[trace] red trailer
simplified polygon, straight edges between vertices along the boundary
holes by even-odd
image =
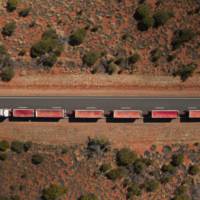
[[[91,118],[96,119],[103,118],[104,116],[104,110],[75,110],[75,118],[88,118],[93,119]]]
[[[60,118],[64,118],[64,109],[36,109],[35,114],[36,114],[36,118],[54,118],[58,119]]]
[[[18,109],[13,109],[12,112],[12,116],[16,118],[33,118],[34,116],[34,109],[24,109],[20,108]]]
[[[113,113],[113,118],[124,119],[137,119],[142,118],[142,111],[138,110],[114,110]]]
[[[179,111],[177,110],[152,110],[151,115],[153,119],[174,119],[178,118],[179,114]]]
[[[200,120],[200,110],[189,110],[189,118],[197,118],[195,119],[199,118]]]

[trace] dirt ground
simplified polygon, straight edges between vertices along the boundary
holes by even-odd
[[[31,140],[32,142],[48,144],[64,144],[68,145],[79,144],[83,144],[90,137],[104,137],[110,140],[113,146],[117,148],[127,146],[139,151],[143,151],[149,147],[153,144],[159,145],[175,143],[185,143],[192,144],[200,141],[200,136],[199,132],[200,128],[200,123],[173,123],[175,122],[167,123],[146,123],[148,124],[132,123],[123,124],[117,123],[106,123],[102,122],[92,123],[69,123],[65,120],[57,123],[43,122],[2,122],[0,125],[0,139],[13,140],[18,140],[27,141]]]
[[[101,75],[84,75],[86,74],[78,75],[69,75],[65,74],[61,75],[51,74],[34,74],[36,75],[16,76],[11,82],[7,83],[0,82],[0,95],[10,96],[21,95],[25,96],[36,95],[40,96],[47,95],[59,95],[63,96],[72,95],[105,95],[110,96],[115,95],[126,96],[130,95],[135,96],[200,96],[200,77],[196,76],[183,83],[177,78],[162,76],[154,77],[156,76],[122,75],[115,75],[111,76]]]

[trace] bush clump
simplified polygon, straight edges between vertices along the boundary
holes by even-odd
[[[130,64],[134,64],[138,62],[140,59],[140,55],[137,53],[134,54],[128,57],[128,62],[129,66]]]
[[[192,175],[197,175],[198,174],[200,170],[198,166],[199,165],[190,165],[188,171],[189,174]]]
[[[5,153],[1,153],[0,151],[0,159],[1,161],[5,161],[7,158],[7,154]]]
[[[159,27],[165,25],[170,18],[173,17],[173,13],[170,11],[163,10],[159,10],[159,11],[155,13],[153,17],[154,17],[154,25],[155,27]]]
[[[138,29],[141,31],[146,31],[153,26],[154,22],[154,20],[152,16],[147,16],[149,17],[146,17],[140,21],[139,21],[138,25]]]
[[[172,41],[172,46],[174,50],[179,48],[184,44],[188,42],[193,39],[195,35],[193,31],[190,29],[183,29],[176,31],[174,35],[174,37]]]
[[[19,16],[22,17],[27,17],[29,14],[31,10],[30,6],[29,8],[21,9],[23,10],[19,11]]]
[[[96,62],[100,56],[100,53],[98,52],[96,52],[92,51],[94,52],[89,52],[84,55],[82,59],[83,60],[83,64],[85,64],[89,67],[93,66]]]
[[[135,173],[140,174],[144,171],[145,165],[144,161],[143,163],[142,160],[138,159],[133,163],[133,169]]]
[[[19,154],[23,152],[24,148],[24,143],[20,141],[13,141],[11,144],[11,150]]]
[[[9,82],[14,76],[15,75],[14,68],[10,66],[7,66],[3,68],[1,73],[1,77],[2,81]]]
[[[7,150],[9,147],[9,142],[5,141],[7,140],[4,140],[0,141],[0,151],[4,151],[3,152]]]
[[[156,62],[160,59],[162,55],[162,51],[159,49],[153,49],[155,50],[151,51],[151,58],[150,58],[152,62]]]
[[[135,18],[138,20],[141,20],[147,17],[151,14],[151,10],[148,4],[144,3],[142,4],[140,4],[136,10],[135,14]]]
[[[175,195],[173,199],[171,200],[190,200],[189,196],[187,194],[187,187],[183,185],[182,185],[178,187],[175,193]]]
[[[51,185],[47,188],[43,190],[42,195],[42,199],[45,200],[56,200],[66,194],[67,190],[64,186],[53,184]]]
[[[180,78],[182,81],[186,81],[188,78],[192,76],[194,72],[197,67],[197,65],[193,63],[185,65],[183,65],[173,74],[176,76],[180,76]]]
[[[115,74],[119,72],[119,66],[113,62],[111,62],[107,64],[106,72],[110,75]]]
[[[54,29],[49,28],[46,32],[43,33],[42,38],[41,40],[32,46],[31,51],[31,57],[34,58],[40,58],[40,62],[45,66],[47,67],[51,67],[54,65],[57,60],[57,59],[61,54],[64,49],[63,43],[59,37]]]
[[[127,148],[124,148],[118,151],[116,156],[117,162],[118,165],[122,166],[126,166],[132,164],[137,158],[137,154],[131,150]]]
[[[35,154],[32,156],[32,160],[31,160],[34,165],[38,165],[42,163],[44,159],[45,158],[41,155],[39,154]]]
[[[6,5],[7,11],[11,12],[15,10],[16,10],[17,6],[19,2],[19,0],[8,0],[7,3],[7,7]]]
[[[177,167],[183,164],[184,156],[183,154],[174,154],[172,157],[172,159],[171,164],[176,167]]]
[[[171,164],[167,164],[169,165],[163,165],[161,169],[162,171],[166,173],[175,174],[176,170],[176,168]]]
[[[30,141],[26,142],[25,142],[23,146],[24,148],[25,153],[26,152],[30,150],[29,149],[32,147],[32,142]]]
[[[145,182],[145,188],[147,192],[153,192],[157,190],[159,186],[159,182],[156,180],[149,180]]]
[[[107,178],[114,181],[118,179],[122,178],[125,173],[124,169],[120,167],[113,169],[107,172],[106,175]]]
[[[130,198],[133,196],[141,196],[142,192],[140,188],[137,184],[133,183],[127,188],[128,195],[127,193],[127,197]]]
[[[83,43],[84,40],[86,36],[86,30],[82,28],[81,28],[77,30],[72,33],[69,38],[69,44],[73,46],[77,46]]]
[[[98,199],[95,194],[90,193],[88,194],[83,195],[77,200],[98,200]]]
[[[12,36],[12,35],[14,32],[16,28],[16,23],[13,21],[8,23],[3,27],[2,32],[2,34],[5,36]]]

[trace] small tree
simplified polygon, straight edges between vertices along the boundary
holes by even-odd
[[[159,182],[155,180],[149,180],[145,182],[145,187],[147,192],[153,192],[157,190],[159,186]]]
[[[1,161],[5,161],[7,158],[7,154],[5,153],[1,153],[0,151],[0,159]]]
[[[110,75],[114,74],[119,72],[119,66],[116,64],[112,62],[108,63],[106,70],[106,72]]]
[[[140,55],[137,53],[134,54],[128,57],[128,63],[130,64],[134,64],[140,60]]]
[[[19,2],[19,0],[8,0],[7,3],[7,11],[11,12],[15,10],[16,9]]]
[[[142,173],[145,167],[145,164],[141,161],[143,160],[137,159],[133,164],[133,169],[135,173],[140,174]]]
[[[32,162],[34,165],[38,165],[42,163],[44,159],[42,155],[38,154],[34,154],[32,157]]]
[[[10,22],[5,25],[2,30],[2,34],[5,36],[12,36],[12,35],[16,28],[16,24],[13,20],[13,22]]]
[[[2,81],[8,82],[9,81],[14,77],[15,73],[13,67],[9,66],[5,66],[7,67],[4,67],[1,73],[1,77]]]
[[[107,163],[103,164],[102,164],[100,168],[100,171],[103,173],[105,173],[112,169],[112,168],[111,164]]]
[[[117,162],[118,165],[122,166],[126,166],[133,163],[137,158],[137,154],[131,150],[127,148],[124,148],[118,151],[116,156]]]
[[[72,33],[69,38],[69,44],[73,46],[77,46],[81,44],[81,42],[82,44],[86,36],[86,30],[82,28],[81,28],[77,30]]]
[[[172,41],[172,45],[174,50],[179,48],[184,44],[187,42],[188,42],[193,39],[195,35],[193,31],[190,29],[181,29],[177,31],[176,31],[174,35],[174,37]]]
[[[138,20],[141,20],[151,15],[151,10],[148,4],[144,3],[142,4],[140,4],[136,10],[135,14],[135,18]]]
[[[171,174],[175,174],[176,170],[176,168],[171,164],[167,164],[169,165],[163,165],[161,169],[162,171],[166,173],[166,172]]]
[[[111,170],[106,173],[106,177],[109,179],[114,181],[118,179],[122,178],[125,173],[124,169],[120,167],[118,168],[116,168]]]
[[[150,58],[152,62],[156,62],[160,59],[162,55],[162,51],[161,50],[157,48],[158,49],[153,49],[155,50],[151,51],[151,58]]]
[[[140,21],[139,21],[138,25],[138,29],[141,31],[146,31],[153,26],[154,22],[154,20],[152,16],[148,16],[144,18]]]
[[[66,194],[67,190],[64,186],[53,184],[51,185],[47,188],[43,190],[42,195],[42,199],[45,200],[56,200]]]
[[[133,195],[138,196],[140,196],[142,193],[140,188],[136,183],[132,183],[128,188],[127,190],[128,192],[127,197],[129,198],[133,196]]]
[[[17,141],[13,141],[11,144],[11,150],[19,154],[22,153],[24,149],[23,142]]]

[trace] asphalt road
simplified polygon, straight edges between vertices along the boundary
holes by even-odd
[[[135,109],[141,110],[145,112],[149,111],[153,109],[174,109],[178,110],[183,111],[190,109],[200,109],[200,97],[186,97],[182,98],[176,97],[130,97],[132,96],[126,97],[121,97],[117,96],[107,97],[101,96],[103,97],[89,96],[76,96],[56,97],[0,97],[0,108],[15,108],[19,107],[38,108],[48,108],[59,107],[67,109],[68,113],[76,109],[102,109],[106,111],[110,111],[116,109]]]

